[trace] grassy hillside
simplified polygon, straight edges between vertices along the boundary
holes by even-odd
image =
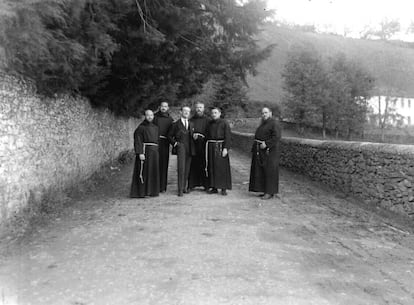
[[[255,77],[248,77],[249,89],[249,96],[254,100],[265,100],[280,103],[283,94],[281,73],[287,60],[287,55],[290,49],[296,45],[302,45],[306,46],[310,44],[323,56],[331,56],[339,52],[343,52],[350,59],[357,61],[370,72],[376,79],[376,87],[373,94],[377,94],[391,90],[396,94],[401,96],[414,97],[414,49],[395,42],[391,43],[387,42],[355,39],[327,34],[320,34],[305,32],[279,27],[275,25],[268,25],[258,38],[262,45],[267,45],[273,43],[277,44],[270,58],[260,64],[258,68],[259,74]]]

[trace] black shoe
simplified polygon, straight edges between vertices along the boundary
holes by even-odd
[[[273,194],[264,194],[264,196],[260,199],[264,200],[268,200],[272,198],[273,198]]]
[[[218,192],[217,188],[213,188],[209,190],[208,189],[207,193],[212,194],[217,194]]]
[[[182,197],[183,196],[183,192],[181,191],[179,191],[178,194],[179,197]]]
[[[262,197],[266,195],[265,192],[264,194],[260,194],[259,197]]]
[[[221,191],[221,195],[226,196],[227,196],[227,194],[226,189],[222,189]]]

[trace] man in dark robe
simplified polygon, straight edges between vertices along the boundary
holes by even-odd
[[[196,187],[200,186],[204,187],[205,192],[208,187],[208,182],[205,167],[206,164],[205,151],[206,136],[209,119],[204,113],[205,108],[203,103],[197,103],[195,107],[195,112],[194,116],[190,120],[194,126],[194,130],[193,137],[195,145],[195,154],[192,159],[190,170],[188,185],[189,191]]]
[[[255,133],[255,139],[252,148],[252,160],[250,174],[249,191],[256,192],[263,192],[262,197],[263,201],[269,199],[278,194],[279,188],[279,167],[280,149],[281,129],[278,123],[271,117],[272,115],[270,109],[266,107],[262,109],[262,118],[260,126],[257,129]]]
[[[232,188],[230,162],[228,152],[230,148],[231,136],[230,125],[223,119],[221,119],[221,110],[218,108],[213,108],[211,112],[212,120],[208,122],[206,149],[206,171],[207,171],[209,187],[208,194],[217,193],[220,187],[222,195],[227,195],[226,189],[227,190]]]
[[[158,142],[159,136],[158,127],[153,123],[154,113],[150,110],[145,110],[145,119],[134,132],[134,147],[136,155],[134,170],[131,188],[130,197],[135,198],[142,198],[146,196],[158,196],[160,188],[159,183],[160,182],[159,175],[159,163]]]
[[[169,147],[170,145],[168,139],[168,133],[172,125],[173,121],[168,111],[169,110],[169,106],[167,102],[161,102],[160,106],[159,111],[155,113],[154,118],[154,124],[158,126],[159,130],[159,160],[160,182],[160,192],[166,192],[168,179],[167,181],[170,150]]]
[[[183,193],[188,193],[187,183],[191,164],[192,157],[195,153],[195,148],[193,138],[193,132],[194,128],[192,122],[189,121],[190,112],[190,108],[184,105],[181,109],[181,118],[174,122],[169,132],[168,137],[170,142],[173,147],[173,151],[172,153],[177,155],[178,192],[178,196],[183,196]]]

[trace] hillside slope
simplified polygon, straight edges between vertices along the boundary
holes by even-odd
[[[350,59],[357,61],[370,72],[376,79],[376,87],[373,94],[378,94],[387,92],[392,89],[395,94],[401,96],[414,97],[414,49],[401,45],[379,41],[365,40],[346,38],[339,36],[327,34],[320,34],[305,32],[279,27],[275,25],[267,25],[258,38],[261,45],[267,45],[273,43],[277,44],[271,56],[260,64],[258,68],[259,73],[256,77],[249,76],[248,80],[249,86],[249,96],[254,100],[271,101],[279,104],[283,95],[281,73],[287,61],[287,56],[289,51],[293,46],[300,45],[306,46],[310,44],[320,53],[324,56],[330,57],[342,51]]]

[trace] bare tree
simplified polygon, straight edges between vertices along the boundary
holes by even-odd
[[[401,30],[401,26],[399,20],[395,19],[390,20],[388,19],[383,19],[379,24],[377,28],[373,28],[369,26],[365,26],[365,27],[360,33],[361,40],[362,39],[371,39],[375,37],[380,39],[383,40],[388,40]]]
[[[381,100],[381,96],[378,96],[378,111],[377,118],[378,126],[380,130],[380,134],[381,142],[385,142],[385,129],[390,126],[397,124],[397,125],[402,122],[403,117],[397,113],[395,108],[398,98],[392,96],[388,93],[385,98]]]

